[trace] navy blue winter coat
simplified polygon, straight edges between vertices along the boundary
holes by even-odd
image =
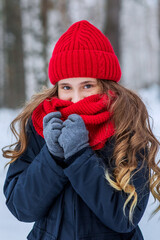
[[[144,167],[135,175],[132,180],[138,194],[138,203],[135,209],[133,221],[134,225],[128,221],[129,206],[126,207],[126,217],[123,213],[123,206],[127,196],[123,191],[116,191],[110,186],[104,176],[104,167],[110,168],[108,163],[112,158],[114,143],[114,138],[110,138],[103,149],[95,151],[88,147],[75,154],[73,157],[69,158],[66,165],[62,164],[59,159],[52,156],[48,150],[44,139],[35,132],[31,119],[27,131],[29,141],[27,149],[15,162],[10,165],[4,186],[4,193],[6,197],[6,204],[14,216],[19,220],[25,222],[35,222],[32,230],[26,239],[33,240],[121,240],[139,240],[143,239],[141,232],[137,224],[140,220],[143,214],[147,204],[149,195],[149,187],[146,183],[148,179],[148,170]],[[139,167],[141,164],[141,159],[138,155]]]

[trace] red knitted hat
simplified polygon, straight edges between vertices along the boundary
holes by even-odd
[[[53,85],[57,82],[62,79],[74,77],[90,77],[102,79],[112,80],[118,82],[121,77],[121,71],[119,62],[117,57],[114,52],[113,48],[110,42],[106,36],[102,32],[89,22],[85,20],[81,20],[71,25],[67,31],[61,36],[57,42],[53,51],[51,59],[50,59],[48,72],[50,81]]]

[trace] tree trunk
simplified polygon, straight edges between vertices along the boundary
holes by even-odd
[[[42,41],[43,47],[42,54],[44,62],[44,73],[46,73],[46,69],[48,68],[48,64],[47,53],[48,37],[47,33],[48,27],[47,14],[49,5],[49,1],[47,0],[41,0],[41,11],[40,15],[41,19],[43,32],[42,35]],[[43,83],[43,84],[47,86],[47,82],[48,76],[46,75],[44,80]]]
[[[24,70],[24,66],[23,59],[24,55],[23,52],[22,29],[22,22],[21,15],[20,0],[5,0],[4,2],[3,0],[4,18],[4,54],[5,58],[4,81],[4,94],[3,105],[6,107],[12,108],[16,108],[20,107],[24,104],[25,98],[25,89]]]
[[[62,31],[65,31],[67,26],[71,25],[70,24],[70,19],[68,10],[69,0],[61,0],[57,1],[57,10],[58,8],[60,15],[61,13],[61,21],[62,27]]]
[[[3,19],[3,15],[2,4],[2,0],[0,0],[0,107],[3,107],[2,103],[3,99],[3,95],[4,91],[3,92],[4,76],[4,62],[3,47],[3,23],[2,25]]]
[[[160,85],[160,0],[158,0],[158,22],[159,30],[158,28],[159,32],[159,87]]]
[[[118,58],[120,57],[120,41],[119,43],[120,37],[119,38],[120,34],[120,15],[121,1],[119,0],[109,0],[105,2],[105,12],[107,13],[105,16],[106,18],[104,22],[105,22],[103,31],[104,33],[109,39],[111,43]]]

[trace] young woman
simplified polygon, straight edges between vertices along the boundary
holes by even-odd
[[[154,159],[158,149],[159,143],[153,134],[150,127],[148,114],[145,106],[139,97],[133,92],[118,84],[121,77],[121,69],[117,58],[109,41],[102,32],[86,20],[82,20],[73,24],[60,38],[56,44],[49,65],[49,79],[54,86],[50,89],[46,89],[32,97],[31,101],[27,103],[22,112],[11,122],[11,130],[17,138],[14,149],[3,150],[4,157],[11,159],[9,168],[4,186],[4,193],[6,197],[6,203],[9,209],[18,220],[26,222],[35,222],[34,227],[26,239],[33,240],[108,240],[131,240],[143,240],[138,224],[146,208],[150,190],[156,200],[160,201],[160,170]],[[15,123],[19,123],[19,133],[15,128]]]

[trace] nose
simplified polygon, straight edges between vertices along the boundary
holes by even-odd
[[[83,99],[85,97],[81,96],[83,95],[78,92],[76,92],[74,93],[73,94],[71,98],[71,100],[74,104],[75,103]]]

